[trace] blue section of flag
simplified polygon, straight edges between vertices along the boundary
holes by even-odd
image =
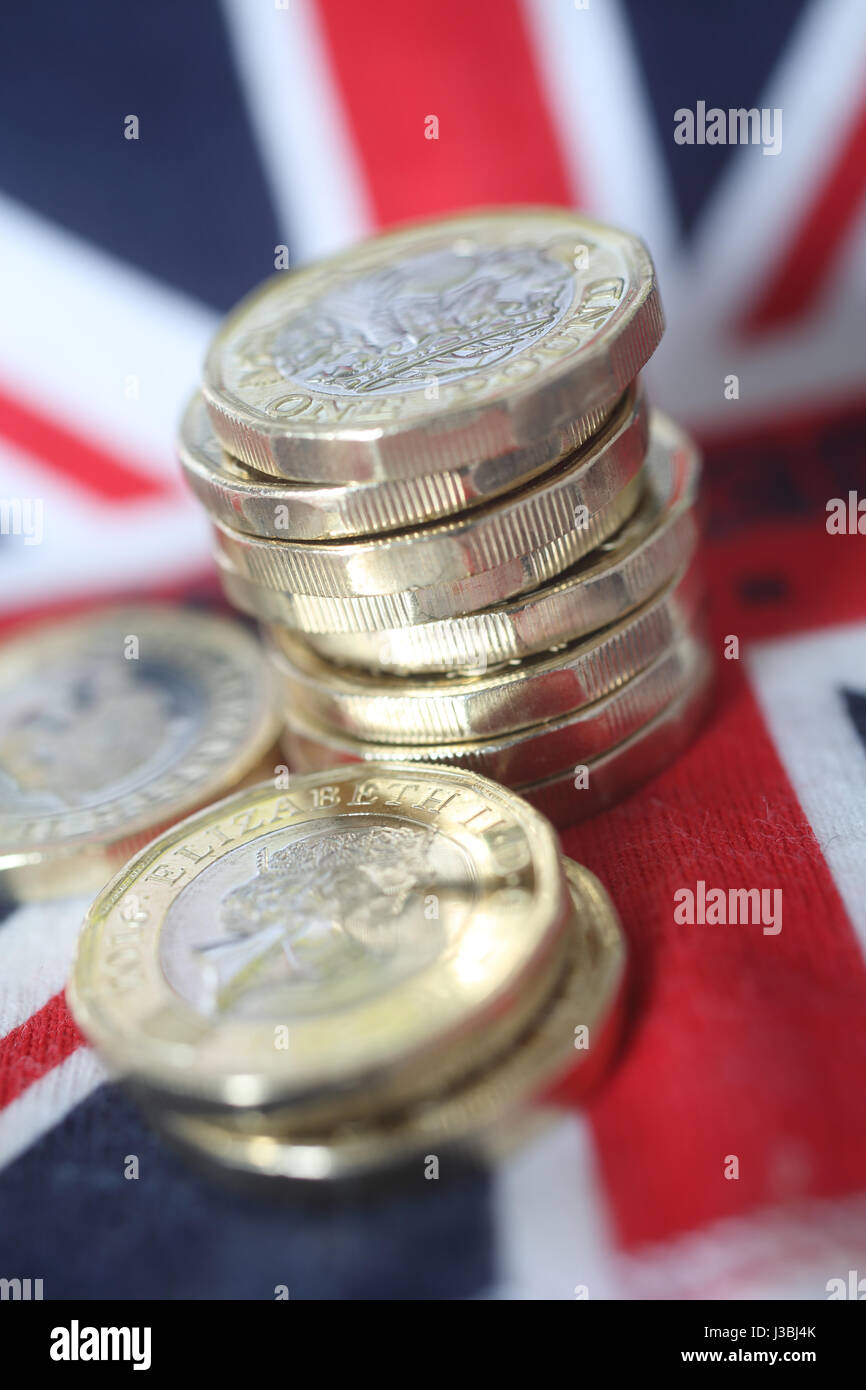
[[[218,308],[225,309],[274,269],[274,246],[282,242],[239,85],[220,8],[216,3],[185,5],[163,0],[128,6],[111,0],[88,0],[87,5],[35,5],[26,0],[4,4],[0,45],[0,190],[121,259]],[[125,138],[125,117],[138,116],[139,140]]]
[[[9,891],[4,882],[2,873],[0,876],[0,927],[8,919],[17,908],[19,904],[13,894]]]
[[[492,1189],[485,1173],[465,1173],[448,1181],[446,1157],[438,1181],[418,1176],[399,1184],[385,1177],[376,1187],[349,1195],[258,1197],[207,1180],[165,1148],[145,1124],[135,1106],[115,1085],[100,1088],[0,1175],[0,1267],[4,1274],[43,1278],[45,1299],[274,1299],[277,1286],[286,1285],[291,1299],[450,1299],[471,1296],[493,1283]],[[138,1157],[139,1178],[123,1177],[130,1155]]]
[[[806,5],[806,0],[763,0],[757,9],[751,0],[728,0],[722,5],[695,4],[695,0],[624,0],[658,135],[659,142],[683,230],[690,234],[737,147],[728,145],[679,145],[674,142],[674,113],[680,108],[695,110],[698,100],[722,109],[762,107],[768,103],[767,86],[771,74]],[[764,158],[756,147],[755,157]]]
[[[848,715],[861,742],[866,750],[866,693],[845,688],[840,692]]]

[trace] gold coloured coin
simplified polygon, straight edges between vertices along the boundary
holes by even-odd
[[[624,1011],[626,944],[614,907],[598,880],[585,868],[566,858],[562,859],[574,910],[563,967],[549,998],[518,1039],[482,1071],[469,1073],[444,1091],[433,1090],[416,1103],[341,1125],[305,1127],[290,1111],[250,1113],[240,1120],[212,1113],[197,1114],[151,1108],[151,1118],[177,1147],[204,1166],[250,1179],[286,1179],[307,1182],[368,1177],[378,1171],[415,1166],[420,1174],[431,1152],[440,1156],[440,1175],[447,1176],[455,1156],[491,1160],[512,1149],[517,1141],[556,1115],[555,1086],[567,1087],[569,1105],[592,1090],[612,1060]]]
[[[486,461],[500,478],[507,468],[513,486],[546,454],[551,463],[595,433],[610,406],[639,372],[661,339],[663,319],[651,258],[640,240],[564,209],[529,207],[478,212],[399,228],[314,265],[273,277],[240,304],[218,330],[206,359],[203,390],[215,429],[227,451],[261,473],[316,483],[368,483],[454,472]]]
[[[704,659],[698,617],[674,620],[674,630],[650,664],[601,698],[513,730],[504,730],[468,739],[411,744],[398,741],[400,727],[395,716],[392,739],[388,743],[361,738],[308,717],[296,707],[286,707],[283,743],[291,766],[300,773],[358,761],[375,761],[385,756],[408,762],[421,762],[464,767],[516,789],[554,775],[604,754],[666,709],[672,699],[691,686]]]
[[[99,886],[155,831],[248,779],[276,740],[278,721],[270,672],[255,638],[238,624],[187,609],[156,606],[103,609],[80,618],[39,626],[5,644],[0,660],[0,870],[12,894],[29,897],[82,891]]]
[[[606,752],[580,766],[568,766],[540,781],[521,784],[517,791],[561,829],[608,809],[660,773],[682,753],[698,732],[710,704],[713,680],[713,662],[708,649],[702,646],[691,681],[667,705],[641,728]]]
[[[694,564],[656,597],[620,623],[559,650],[539,654],[482,675],[414,678],[374,675],[325,663],[293,634],[272,630],[271,652],[288,727],[296,717],[370,744],[433,747],[508,735],[554,719],[581,714],[587,753],[595,752],[624,736],[625,728],[645,721],[651,708],[669,697],[671,679],[678,680],[681,663],[671,652],[691,632],[702,607],[703,591],[700,571]],[[669,670],[669,675],[643,679],[655,662]]]
[[[621,620],[661,590],[690,560],[696,547],[699,529],[694,509],[701,465],[695,445],[670,419],[654,409],[650,417],[650,440],[644,468],[645,490],[636,511],[617,532],[575,566],[532,591],[480,611],[373,633],[306,634],[308,643],[325,659],[344,665],[411,676],[481,671],[567,643]],[[256,613],[260,620],[291,627],[293,614],[278,594],[222,570],[222,581],[229,598],[243,611]]]
[[[630,692],[627,708],[622,710],[622,692],[615,692],[593,707],[512,733],[464,742],[409,746],[368,743],[310,722],[294,711],[287,715],[283,742],[292,765],[299,771],[381,758],[385,754],[403,760],[464,767],[500,781],[537,806],[557,827],[564,828],[605,809],[656,774],[685,748],[699,726],[708,703],[712,679],[712,663],[704,643],[696,634],[635,678],[641,693]]]
[[[598,435],[553,470],[520,489],[455,518],[389,536],[339,542],[298,544],[255,538],[214,521],[218,561],[225,567],[292,600],[293,627],[311,632],[373,631],[480,609],[545,582],[612,535],[634,511],[640,500],[649,421],[642,393],[636,388],[627,392]]]
[[[448,1084],[505,1048],[547,998],[561,969],[572,914],[554,833],[548,823],[513,793],[468,772],[388,763],[292,778],[285,790],[267,782],[206,809],[150,844],[99,895],[87,915],[69,992],[72,1013],[89,1039],[123,1076],[166,1106],[215,1105],[241,1109],[287,1104],[309,1122],[364,1113]]]
[[[212,519],[242,533],[265,539],[301,542],[379,535],[422,524],[479,506],[515,485],[507,460],[490,459],[443,474],[370,483],[324,484],[293,482],[256,472],[226,452],[215,434],[201,395],[194,396],[183,418],[178,443],[179,458],[189,485]],[[535,460],[526,454],[523,477],[528,478],[557,462],[546,449],[540,449]]]

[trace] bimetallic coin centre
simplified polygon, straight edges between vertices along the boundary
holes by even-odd
[[[271,681],[256,640],[234,623],[188,610],[148,605],[102,609],[62,623],[41,625],[6,644],[0,664],[0,856],[18,872],[17,856],[35,865],[81,850],[80,870],[89,855],[97,875],[97,858],[112,847],[179,817],[248,775],[272,742],[277,725]],[[110,864],[94,878],[94,887],[111,872]],[[16,891],[30,892],[22,879]]]
[[[108,798],[119,798],[165,772],[195,743],[208,699],[207,685],[164,662],[121,660],[116,643],[98,641],[87,650],[60,660],[50,660],[22,682],[0,689],[0,805],[5,813],[36,815],[96,806]]]
[[[149,844],[92,904],[82,936],[70,996],[77,1021],[123,1072],[170,1098],[192,1097],[246,1109],[279,1101],[319,1113],[393,1104],[497,1056],[548,997],[562,969],[571,909],[553,830],[531,808],[493,782],[458,770],[389,762],[292,778],[286,790],[264,782],[200,812]]]
[[[479,894],[478,879],[464,850],[446,835],[395,817],[367,817],[352,826],[331,818],[317,822],[312,833],[280,830],[228,853],[193,880],[170,907],[160,937],[160,963],[169,983],[194,1009],[223,1018],[291,1020],[302,1015],[327,1012],[372,998],[431,964],[456,942]]]

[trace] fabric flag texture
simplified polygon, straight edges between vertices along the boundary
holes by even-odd
[[[698,739],[674,765],[614,810],[563,833],[563,848],[599,875],[618,907],[633,953],[627,1027],[615,1068],[585,1109],[557,1092],[558,1121],[494,1170],[305,1209],[235,1195],[200,1178],[156,1140],[73,1028],[62,997],[85,901],[21,905],[0,897],[0,1276],[44,1278],[44,1297],[269,1298],[284,1284],[295,1298],[705,1298],[825,1298],[828,1280],[866,1269],[866,538],[827,532],[827,501],[866,491],[866,9],[856,0],[701,6],[621,0],[437,0],[436,5],[290,0],[285,5],[121,6],[95,0],[86,6],[6,7],[0,63],[0,498],[39,500],[45,535],[0,534],[0,614],[5,630],[130,594],[219,605],[204,519],[184,488],[173,453],[176,423],[219,315],[272,269],[280,246],[296,265],[398,220],[498,202],[572,205],[639,232],[655,258],[669,329],[648,374],[653,400],[694,432],[704,449],[704,552],[719,673],[716,703]],[[784,888],[783,929],[674,923],[674,894],[701,881],[718,888]],[[781,146],[676,143],[674,112],[698,106],[781,111]],[[727,634],[739,635],[741,660],[721,659]],[[123,1177],[130,1154],[139,1156],[139,1180]],[[139,139],[123,138],[127,116],[138,117]]]

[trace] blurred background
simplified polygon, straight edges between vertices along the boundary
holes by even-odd
[[[125,1295],[258,1297],[288,1247],[320,1296],[458,1294],[569,1298],[580,1284],[593,1296],[823,1296],[826,1280],[866,1266],[866,1121],[861,1092],[866,1049],[866,535],[827,533],[827,502],[866,492],[866,7],[858,0],[733,0],[712,7],[683,0],[369,0],[227,0],[222,4],[6,3],[0,21],[0,494],[0,619],[7,628],[126,593],[218,602],[204,517],[183,486],[173,452],[176,424],[219,316],[279,263],[300,264],[400,220],[485,204],[546,203],[577,207],[639,233],[656,263],[669,328],[647,374],[653,399],[696,434],[705,451],[706,552],[715,634],[740,636],[743,661],[722,664],[718,709],[695,749],[639,796],[565,837],[565,848],[600,873],[618,905],[635,953],[635,1010],[622,1065],[586,1115],[575,1113],[500,1173],[452,1196],[447,1219],[402,1199],[398,1212],[289,1220],[289,1247],[256,1209],[227,1206],[159,1155],[161,1182],[114,1213],[128,1247],[144,1252],[134,1268],[92,1262],[56,1167],[108,1209],[113,1189],[104,1157],[109,1094],[63,1013],[61,966],[26,976],[24,946],[7,947],[9,988],[0,1018],[0,1180],[16,1200],[10,1249],[27,1253],[26,1221],[50,1224],[55,1288]],[[785,887],[785,930],[774,940],[740,927],[689,935],[671,924],[672,891],[699,878],[721,886]],[[700,112],[764,111],[767,138],[752,144],[699,142]],[[183,1207],[189,1240],[178,1243],[163,1223]],[[695,144],[675,139],[682,111],[695,113]],[[421,1236],[435,1251],[422,1271],[411,1250]],[[740,1157],[738,1180],[721,1177],[729,1154]]]
[[[129,9],[91,0],[81,6],[6,4],[0,58],[0,294],[0,484],[5,494],[44,498],[45,548],[5,544],[0,551],[0,598],[6,611],[118,587],[184,581],[208,568],[204,523],[180,484],[172,445],[178,414],[199,373],[204,346],[220,314],[273,269],[280,246],[297,265],[397,221],[482,204],[537,202],[577,206],[640,233],[655,259],[668,319],[667,335],[648,372],[653,398],[712,446],[736,438],[741,450],[726,481],[725,508],[802,515],[815,500],[807,467],[791,478],[806,430],[820,439],[829,419],[848,422],[833,442],[843,487],[866,389],[866,80],[866,17],[858,0],[767,0],[756,14],[747,0],[710,8],[673,0],[442,0],[410,7],[395,0],[234,0],[191,7],[160,1]],[[675,143],[675,111],[711,107],[781,110],[779,152],[756,145]],[[739,377],[739,399],[725,399],[726,377]],[[777,454],[770,427],[784,435],[789,449]]]

